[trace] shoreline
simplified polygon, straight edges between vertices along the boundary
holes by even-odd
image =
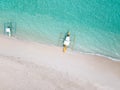
[[[109,59],[113,61],[120,62],[120,59],[117,59],[110,56],[108,56],[101,54],[97,53],[85,52],[80,51],[76,50],[72,50],[69,48],[68,47],[68,52],[77,53],[91,55],[101,57]],[[15,37],[10,37],[2,35],[0,35],[0,37],[6,38],[10,39],[8,38],[15,40],[13,39],[21,41],[22,43],[22,41],[28,43],[26,42],[30,43],[34,43],[42,45],[51,46],[60,48],[64,48],[61,46],[56,45],[52,44],[50,44],[43,42],[45,43],[38,42],[27,40],[21,39],[23,38]],[[62,51],[62,50],[61,49],[61,51]]]
[[[97,54],[93,53],[89,53],[85,52],[87,53],[83,52],[79,52],[81,53],[89,55],[93,55],[106,58],[113,61],[120,62],[120,59],[116,59],[109,56],[101,55],[103,54],[99,54],[95,53]]]
[[[69,90],[73,90],[72,87],[76,88],[74,90],[78,90],[82,88],[86,90],[119,90],[120,86],[120,62],[117,62],[104,57],[99,56],[95,55],[90,55],[82,53],[72,52],[68,50],[68,52],[67,53],[63,53],[61,47],[53,46],[51,46],[34,42],[24,41],[12,38],[4,37],[5,36],[0,36],[0,43],[1,41],[0,50],[0,64],[1,68],[0,71],[2,73],[0,76],[0,83],[5,82],[11,82],[11,80],[16,81],[20,83],[18,84],[14,83],[16,82],[8,83],[9,86],[4,87],[3,83],[0,86],[8,89],[4,89],[7,90],[12,87],[11,84],[16,88],[11,90],[15,90],[20,86],[18,85],[22,83],[26,85],[26,86],[30,85],[21,81],[21,79],[24,79],[26,83],[28,80],[31,84],[32,88],[35,86],[33,84],[35,80],[41,84],[39,85],[43,85],[42,81],[43,82],[47,83],[44,85],[50,85],[51,88],[48,90],[54,90],[52,89],[56,87],[57,90],[61,90],[59,87],[63,88],[62,90],[67,90],[70,86]],[[36,88],[42,89],[46,87],[44,86],[40,87],[36,82],[37,87]],[[61,81],[60,77],[65,77]],[[24,87],[24,90],[28,89],[28,87]],[[45,75],[44,79],[45,78],[44,80],[39,79],[44,77]],[[35,77],[34,78],[30,75],[35,75]],[[54,83],[57,83],[57,85],[54,85]],[[11,71],[15,73],[13,73],[9,72]],[[11,74],[13,77],[11,79]],[[58,75],[62,75],[58,77],[57,78]],[[72,84],[67,84],[67,83],[71,83]],[[4,73],[8,73],[4,75]],[[26,73],[28,73],[28,77],[27,75]],[[42,73],[43,76],[41,76]],[[30,82],[29,79],[29,77],[30,78]],[[35,89],[31,89],[32,90],[34,90]],[[49,71],[50,68],[50,73]],[[20,76],[19,74],[20,71]],[[7,78],[8,80],[5,79]]]

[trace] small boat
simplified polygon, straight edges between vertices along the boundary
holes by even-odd
[[[70,44],[70,32],[68,32],[63,42],[63,52],[66,52],[68,47]]]

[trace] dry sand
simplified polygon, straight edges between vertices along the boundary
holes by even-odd
[[[103,57],[92,55],[83,54],[69,51],[66,53],[62,53],[62,48],[58,47],[45,45],[37,43],[24,41],[6,37],[2,36],[0,36],[0,90],[120,90],[120,62],[113,61],[109,59]]]

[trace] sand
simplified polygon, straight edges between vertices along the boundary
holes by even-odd
[[[62,48],[60,47],[46,45],[33,42],[24,41],[15,39],[16,38],[9,38],[4,36],[0,36],[0,90],[119,90],[120,88],[120,62],[116,61],[113,61],[104,57],[94,55],[90,55],[71,51],[69,50],[65,53],[62,52]]]

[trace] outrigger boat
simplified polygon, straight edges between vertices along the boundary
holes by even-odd
[[[76,39],[76,35],[74,34],[70,34],[69,30],[65,35],[64,37],[64,33],[60,33],[58,41],[58,44],[57,45],[61,47],[62,45],[63,49],[63,52],[66,52],[69,47],[71,50],[74,50]]]
[[[4,23],[4,35],[6,35],[10,37],[13,36],[15,36],[16,32],[16,23],[14,22],[8,22]]]
[[[70,32],[68,32],[63,42],[63,52],[66,52],[68,47],[70,44]]]

